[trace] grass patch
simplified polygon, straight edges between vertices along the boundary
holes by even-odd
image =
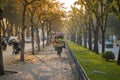
[[[116,61],[106,62],[102,57],[100,54],[96,54],[93,52],[89,51],[89,50],[74,43],[70,42],[68,43],[71,49],[75,54],[79,62],[84,69],[90,80],[120,80],[120,66],[117,66]]]

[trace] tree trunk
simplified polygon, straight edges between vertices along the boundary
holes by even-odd
[[[25,34],[25,29],[24,31],[25,27],[25,18],[26,6],[24,4],[23,13],[22,20],[23,18],[22,23],[22,27],[21,38],[22,36],[21,48],[20,61],[24,61],[24,54],[25,42],[25,38],[24,40]]]
[[[3,35],[3,37],[6,38],[6,34],[5,36],[6,32],[5,26],[4,21],[4,20],[3,19],[1,20],[2,26],[1,24]]]
[[[13,28],[12,30],[13,25],[11,25],[13,24],[9,25],[9,29],[8,34],[9,38],[12,34],[13,36],[13,30],[12,32]]]
[[[120,45],[119,47],[119,51],[118,56],[117,65],[120,65]],[[118,1],[119,13],[120,11],[120,1],[118,0]],[[119,18],[120,20],[120,17]]]
[[[32,42],[32,54],[34,55],[35,54],[34,51],[34,35],[33,24],[31,26],[31,30]]]
[[[47,37],[46,46],[50,45],[49,44],[49,29],[47,25]]]
[[[82,46],[82,37],[80,33],[78,36],[78,44]]]
[[[120,65],[120,45],[119,47],[119,51],[118,56],[117,65]]]
[[[76,35],[77,43],[78,45],[79,43],[79,34],[78,30]]]
[[[87,33],[85,31],[84,36],[84,47],[87,48]]]
[[[100,18],[97,14],[96,16],[96,25],[93,31],[94,33],[93,32],[94,36],[94,47],[93,51],[97,54],[99,54],[98,42],[98,38],[99,34],[98,36],[100,24]]]
[[[74,42],[76,42],[76,37],[74,36],[76,36],[74,31],[71,35],[71,40]]]
[[[40,51],[40,42],[39,31],[37,27],[37,41],[38,47],[38,51]]]
[[[19,34],[18,30],[18,26],[16,24],[14,27],[15,32],[15,36],[18,36],[18,32]]]
[[[105,51],[105,31],[102,31],[102,55]]]
[[[33,15],[35,14],[31,13],[31,20],[30,18],[31,26],[31,31],[32,43],[32,54],[34,55],[35,54],[34,49],[34,31],[36,30],[35,26],[33,22]],[[33,29],[33,27],[34,27],[34,28]]]
[[[48,39],[48,45],[52,44],[51,43],[51,23],[49,26],[48,33],[48,37],[47,35]]]
[[[87,48],[87,34],[88,30],[87,32],[88,26],[88,25],[85,21],[85,26],[84,39],[84,47]]]
[[[30,32],[30,27],[27,27],[26,34],[26,38],[31,36],[30,34],[31,30]]]
[[[10,30],[12,37],[14,35],[13,24],[11,24],[11,32]]]
[[[24,36],[25,38],[25,31],[23,27],[21,35],[22,39],[21,44],[21,52],[20,57],[20,61],[24,61],[24,53],[25,45],[25,41]]]
[[[4,68],[3,63],[3,59],[2,46],[2,39],[1,39],[0,40],[0,75],[3,75],[4,73]],[[0,24],[0,34],[1,34],[1,22]],[[0,39],[1,37],[1,35],[0,35]]]
[[[101,13],[102,17],[101,15],[100,27],[102,32],[102,53],[106,52],[105,51],[105,36],[107,25],[107,20],[108,22],[107,18],[108,20],[108,15],[109,11],[108,13],[109,8],[107,3],[106,2],[107,6],[104,6],[103,1],[101,1]]]
[[[43,49],[45,45],[44,44],[44,35],[45,37],[44,29],[44,25],[42,25],[42,37],[43,47]]]
[[[49,35],[50,35],[49,39],[49,43],[50,45],[52,41],[52,37],[51,33],[52,35],[51,30],[51,25],[50,25]]]
[[[88,40],[89,50],[93,51],[92,50],[92,31],[90,22],[89,21],[88,33],[89,36],[88,37],[89,39]]]
[[[93,51],[97,53],[98,54],[99,53],[98,48],[98,34],[99,28],[100,27],[96,26],[96,30],[94,34],[94,47]]]
[[[79,45],[83,46],[82,45],[82,36],[81,27],[79,25],[79,27],[78,30],[79,28],[78,33],[78,40],[77,40]]]
[[[2,14],[2,9],[0,7],[0,75],[3,75],[4,73],[3,58],[2,48],[2,44],[1,33],[1,28],[2,24],[1,26]]]

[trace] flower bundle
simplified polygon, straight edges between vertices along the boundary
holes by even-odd
[[[59,39],[64,39],[64,33],[60,32],[57,32],[55,35],[56,38]]]

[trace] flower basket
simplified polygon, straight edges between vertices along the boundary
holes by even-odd
[[[57,50],[57,54],[60,56],[61,56],[62,50],[62,45],[60,44],[56,44],[58,45],[53,45],[55,50],[56,52]]]
[[[62,48],[63,47],[63,43],[56,43],[58,44],[53,44],[53,45],[56,51],[57,50],[58,50]]]

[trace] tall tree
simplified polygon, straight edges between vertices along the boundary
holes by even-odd
[[[120,21],[120,0],[108,0],[111,1],[112,5],[111,6],[111,11],[116,15],[118,20]],[[120,65],[120,45],[119,47],[119,51],[118,55],[117,64]]]
[[[34,15],[37,8],[37,6],[36,8],[34,4],[33,4],[28,8],[31,18],[30,19],[31,27],[31,31],[32,43],[32,54],[34,55],[35,54],[34,49],[34,32],[36,28],[35,26],[34,19]]]
[[[1,23],[2,17],[2,13],[3,11],[1,7],[0,8],[0,75],[3,75],[4,73],[3,58],[2,49],[2,41],[1,36],[2,38],[1,33],[1,25],[2,27]]]
[[[118,0],[113,0],[113,5],[112,6],[115,10],[115,12],[113,11],[117,16],[119,21],[120,21],[120,1]],[[120,47],[119,45],[119,50],[118,57],[117,64],[120,65]]]
[[[23,5],[23,9],[22,22],[22,32],[21,33],[22,41],[21,45],[22,49],[21,50],[20,61],[24,61],[24,56],[25,42],[25,38],[24,40],[25,36],[25,31],[26,27],[25,22],[26,20],[25,15],[26,17],[26,12],[27,6],[34,2],[35,1],[37,0],[30,0],[32,1],[26,0],[24,0],[22,1]]]
[[[109,11],[110,2],[105,0],[101,0],[100,3],[100,9],[101,7],[100,11],[101,21],[100,28],[102,32],[102,53],[106,52],[105,51],[105,36],[107,25],[108,14],[110,10]]]
[[[3,9],[7,2],[7,0],[2,0],[4,1],[0,1],[0,75],[4,75],[4,68],[3,59],[2,46],[2,37],[1,34],[2,36],[1,30],[2,32],[1,26],[2,28],[1,21],[2,19],[3,21]]]
[[[94,35],[94,47],[93,51],[97,53],[99,53],[98,48],[98,34],[100,26],[100,15],[99,11],[100,5],[100,1],[98,0],[78,0],[78,2],[83,5],[84,5],[85,9],[90,11],[92,13],[91,17],[92,16],[94,23],[94,25],[92,27]]]

